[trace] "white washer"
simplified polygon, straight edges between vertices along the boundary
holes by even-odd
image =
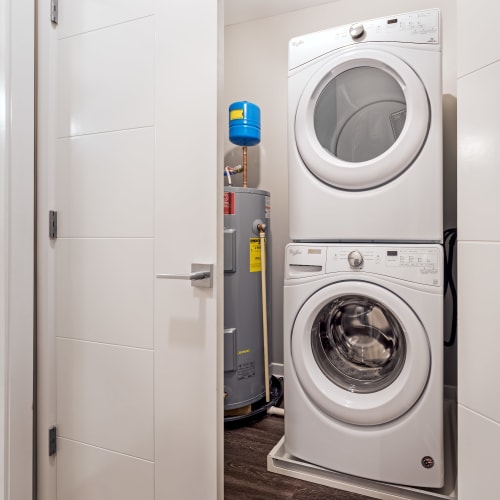
[[[321,31],[292,39],[289,45],[289,108],[288,113],[290,237],[295,241],[409,241],[441,242],[443,226],[441,41],[440,37],[440,13],[438,9],[429,9]]]
[[[443,405],[443,253],[440,244],[391,246],[360,244],[289,244],[286,250],[284,304],[285,448],[294,457],[331,470],[384,482],[424,487],[442,487],[444,482]]]

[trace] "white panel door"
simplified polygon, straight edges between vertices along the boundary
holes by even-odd
[[[59,0],[59,24],[51,24],[46,0],[39,0],[39,121],[38,125],[39,297],[39,499],[44,500],[109,500],[222,499],[222,331],[221,298],[222,182],[219,141],[220,23],[218,0],[191,0],[184,2],[109,0]],[[157,274],[189,274],[192,263],[215,264],[213,288],[192,287],[189,280],[156,279]],[[58,223],[57,240],[48,237],[48,210],[57,210]],[[49,458],[47,432],[52,425],[57,427],[57,453]]]

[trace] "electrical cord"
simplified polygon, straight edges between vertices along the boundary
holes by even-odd
[[[456,288],[453,277],[453,268],[455,247],[457,238],[457,228],[451,228],[444,231],[444,236],[443,241],[445,265],[444,274],[444,294],[445,296],[449,288],[452,299],[452,321],[450,331],[450,335],[448,339],[443,342],[446,347],[450,347],[454,345],[456,340],[457,326],[457,295]]]

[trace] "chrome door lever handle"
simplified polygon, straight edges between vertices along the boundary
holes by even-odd
[[[201,264],[193,263],[191,266],[191,273],[187,274],[157,274],[156,277],[160,279],[164,279],[187,280],[191,281],[191,286],[198,287],[208,288],[212,288],[213,284],[213,264]]]
[[[199,280],[204,279],[210,277],[210,273],[201,271],[199,272],[193,272],[189,274],[157,274],[157,278],[164,279],[168,279],[189,280]]]

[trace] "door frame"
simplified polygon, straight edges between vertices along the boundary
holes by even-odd
[[[0,350],[3,354],[0,358],[0,423],[2,430],[0,434],[0,492],[6,500],[17,498],[30,498],[34,496],[33,457],[34,412],[35,400],[33,391],[35,314],[35,271],[34,267],[35,247],[35,217],[34,212],[35,190],[35,6],[32,0],[0,0],[0,155],[2,166],[0,173],[0,316]]]

